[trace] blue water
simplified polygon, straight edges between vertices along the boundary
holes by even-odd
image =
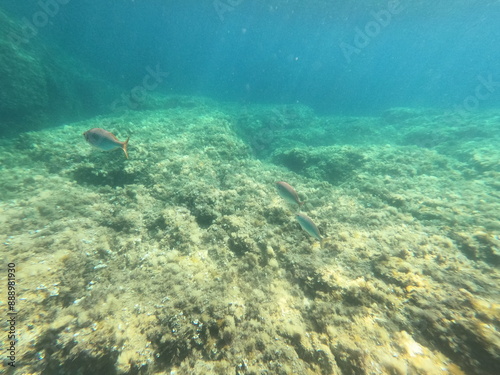
[[[249,0],[185,1],[130,1],[72,0],[61,7],[36,38],[49,38],[61,46],[69,53],[94,68],[110,81],[128,90],[142,81],[148,67],[160,66],[162,71],[170,73],[168,79],[156,88],[159,92],[203,95],[226,101],[278,103],[303,103],[322,113],[366,114],[397,106],[418,106],[448,108],[461,104],[467,96],[474,95],[481,78],[491,76],[491,81],[500,82],[500,1],[420,1],[416,2],[362,1],[315,1],[311,2],[287,1],[254,2]],[[2,5],[19,18],[30,18],[41,8],[37,1],[18,2],[11,0]],[[498,105],[500,83],[474,107],[486,108]]]

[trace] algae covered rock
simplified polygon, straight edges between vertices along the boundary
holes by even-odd
[[[276,151],[273,156],[273,161],[277,164],[282,165],[294,172],[308,177],[326,181],[335,185],[343,182],[350,178],[364,163],[365,156],[357,149],[347,146],[330,146],[332,147],[312,148],[294,148],[281,151]]]
[[[0,10],[0,75],[2,79],[2,90],[0,90],[0,115],[3,127],[16,127],[23,123],[33,123],[38,119],[43,121],[44,111],[48,103],[48,87],[44,69],[40,61],[40,57],[31,44],[23,45],[18,45],[8,38],[9,33],[16,29],[16,24],[4,13]],[[2,133],[8,129],[1,129]]]
[[[94,115],[99,112],[105,110],[107,105],[118,95],[118,91],[89,71],[80,63],[68,57],[63,51],[40,38],[32,39],[23,43],[12,35],[22,35],[21,26],[0,9],[0,75],[2,82],[2,88],[0,92],[0,135],[9,135],[28,130],[34,130],[49,126],[54,126],[66,121],[75,120],[84,115]]]
[[[469,179],[461,162],[434,150],[414,146],[380,145],[293,146],[274,149],[273,160],[257,160],[232,128],[236,117],[192,98],[185,107],[179,98],[157,110],[131,112],[23,134],[15,139],[1,139],[0,160],[5,171],[0,182],[0,231],[7,260],[15,262],[19,270],[19,301],[22,311],[18,357],[24,371],[34,373],[187,374],[436,374],[497,374],[500,355],[498,270],[499,258],[498,190],[489,184],[496,175],[489,168]],[[89,148],[80,134],[95,125],[131,137],[130,160],[118,152],[103,153]],[[290,182],[305,202],[301,209],[315,221],[325,239],[321,244],[304,233],[294,218],[297,207],[286,203],[275,190],[276,180]],[[324,123],[340,123],[340,119],[332,118]],[[83,147],[75,147],[75,139],[79,139]]]

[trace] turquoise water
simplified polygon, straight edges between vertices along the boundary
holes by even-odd
[[[1,259],[2,371],[8,374],[418,374],[500,374],[500,140],[500,32],[499,1],[337,1],[277,1],[221,0],[197,1],[101,1],[51,0],[16,2],[8,0],[0,6],[0,214]],[[92,129],[91,145],[82,135]]]
[[[415,4],[405,1],[340,1],[332,4],[326,0],[303,4],[298,1],[274,1],[258,3],[241,0],[228,2],[217,1],[119,1],[48,2],[46,10],[35,1],[23,3],[8,1],[3,5],[23,27],[21,31],[10,31],[11,37],[35,44],[47,39],[84,64],[83,69],[92,69],[101,77],[127,91],[141,84],[150,67],[166,73],[168,77],[154,87],[154,92],[205,95],[220,100],[250,103],[302,103],[322,113],[373,114],[391,107],[422,106],[448,110],[461,106],[468,96],[474,96],[476,87],[485,81],[495,82],[480,93],[480,104],[468,103],[475,109],[495,107],[500,97],[498,92],[500,52],[497,47],[500,32],[497,21],[500,14],[498,3],[494,1],[445,1],[435,4],[423,1]],[[85,105],[92,111],[98,100],[94,99]],[[80,100],[98,95],[92,91]]]

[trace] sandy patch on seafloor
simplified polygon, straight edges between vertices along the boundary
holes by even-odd
[[[293,120],[309,118],[310,134],[327,134],[325,126],[334,126],[336,119],[316,121],[307,110],[302,115],[285,111],[268,144],[243,142],[242,118],[204,105],[199,107],[128,113],[20,136],[17,140],[4,140],[0,152],[2,167],[0,219],[4,263],[15,262],[18,274],[18,369],[12,373],[55,374],[96,373],[123,374],[492,374],[500,372],[500,299],[499,282],[500,246],[498,160],[490,153],[492,138],[485,137],[483,147],[472,150],[468,144],[457,150],[443,143],[421,148],[409,141],[421,141],[426,125],[420,114],[418,125],[407,125],[391,144],[318,144],[312,135],[299,142]],[[327,237],[322,248],[302,231],[293,216],[295,208],[278,197],[272,184],[279,179],[290,182],[307,202],[303,208]],[[99,153],[84,143],[81,132],[97,125],[112,131],[120,138],[130,135],[130,161],[119,152]],[[255,117],[244,112],[250,128],[261,123],[266,110],[256,109]],[[356,119],[356,129],[369,128],[374,119]],[[343,125],[336,138],[348,139],[349,126]],[[396,134],[392,123],[386,134]],[[429,129],[436,119],[428,116]],[[454,129],[444,133],[453,139]]]

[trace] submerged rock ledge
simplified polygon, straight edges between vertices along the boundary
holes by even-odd
[[[12,373],[53,374],[500,374],[500,275],[499,174],[498,121],[488,121],[499,114],[483,114],[464,124],[442,124],[440,141],[422,145],[422,134],[435,132],[435,123],[443,120],[439,115],[419,113],[377,118],[316,118],[312,112],[300,107],[284,110],[258,107],[242,111],[206,105],[180,106],[95,119],[1,141],[0,223],[4,260],[17,264],[19,317],[18,368]],[[327,239],[322,246],[302,231],[292,215],[296,210],[277,195],[273,182],[282,180],[291,183],[306,202],[303,208]],[[103,153],[89,148],[80,134],[93,127],[102,127],[122,138],[130,135],[129,160],[125,160],[121,151]],[[483,134],[458,147],[454,142],[458,127],[482,126]],[[264,144],[251,132],[272,122]],[[304,123],[298,140],[296,121]]]

